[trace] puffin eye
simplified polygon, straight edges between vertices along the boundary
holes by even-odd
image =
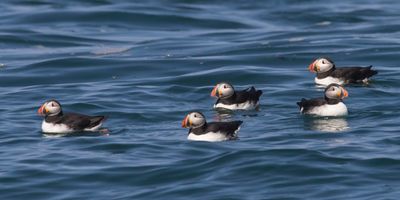
[[[195,117],[197,117],[196,113],[194,116]]]
[[[325,64],[325,62],[326,61],[322,60],[322,64]]]
[[[51,106],[54,107],[55,106],[54,103],[51,103]]]
[[[226,87],[228,86],[224,85],[224,89],[228,88]]]

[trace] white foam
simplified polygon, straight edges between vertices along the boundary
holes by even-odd
[[[302,37],[293,37],[295,38],[291,38],[290,37],[289,42],[298,42],[303,41],[306,39]]]
[[[323,22],[316,23],[316,25],[321,26],[327,26],[332,24],[332,22],[330,21],[321,21]]]

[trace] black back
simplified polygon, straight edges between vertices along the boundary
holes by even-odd
[[[317,74],[317,77],[321,79],[326,77],[329,76],[336,78],[340,78],[345,80],[347,84],[348,83],[356,83],[361,81],[366,78],[368,78],[379,73],[375,70],[371,70],[372,66],[367,66],[369,67],[342,67],[338,68],[334,67],[332,69],[327,72]]]
[[[200,135],[205,134],[209,132],[220,132],[227,135],[230,139],[236,138],[236,136],[235,132],[243,122],[244,121],[232,121],[230,122],[215,122],[205,123],[203,126],[195,128],[191,128],[189,131],[189,133],[193,133],[197,135]]]
[[[233,95],[231,97],[224,99],[218,99],[215,104],[221,103],[227,105],[238,104],[243,103],[247,101],[250,101],[256,103],[259,101],[259,97],[262,95],[262,91],[261,90],[257,90],[253,87],[251,87],[241,91],[235,91]]]
[[[64,124],[73,129],[79,131],[83,130],[87,128],[91,128],[96,126],[100,124],[105,118],[105,116],[89,116],[81,114],[75,113],[71,113],[63,114],[61,111],[58,115],[52,116],[46,116],[45,119],[46,122],[57,124]]]

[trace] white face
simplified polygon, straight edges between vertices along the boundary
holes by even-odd
[[[211,96],[215,96],[221,99],[229,98],[230,97],[234,94],[234,90],[233,86],[228,83],[220,83],[216,85],[212,91]]]
[[[182,122],[182,127],[189,128],[196,128],[201,126],[204,125],[206,121],[204,115],[198,112],[191,112],[186,116]]]
[[[325,58],[317,58],[311,65],[310,63],[309,70],[312,72],[321,73],[329,71],[334,65],[334,63],[329,60]]]
[[[325,92],[325,96],[330,99],[342,99],[346,97],[348,97],[348,92],[341,86],[337,84],[331,84],[326,88]]]
[[[40,115],[49,116],[53,116],[59,114],[61,111],[61,106],[57,101],[51,100],[46,102],[39,108],[38,112]]]

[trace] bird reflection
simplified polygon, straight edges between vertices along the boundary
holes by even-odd
[[[101,128],[99,131],[95,132],[91,132],[85,131],[81,132],[67,133],[42,133],[42,136],[45,138],[52,138],[67,137],[71,137],[88,136],[95,136],[93,137],[100,136],[110,136],[108,135],[112,132],[106,128]]]
[[[224,109],[222,110],[217,110],[217,111],[214,115],[214,117],[213,117],[215,121],[229,121],[233,120],[234,114],[235,114],[234,112],[229,110]]]
[[[307,129],[325,132],[331,132],[333,133],[338,132],[342,132],[347,130],[350,128],[349,126],[346,118],[331,118],[325,117],[323,118],[305,118],[304,121],[304,128]]]
[[[236,115],[240,115],[244,117],[254,117],[258,116],[258,110],[240,110],[234,111],[226,109],[216,109],[216,111],[213,118],[216,121],[229,121],[234,120],[234,116]]]

